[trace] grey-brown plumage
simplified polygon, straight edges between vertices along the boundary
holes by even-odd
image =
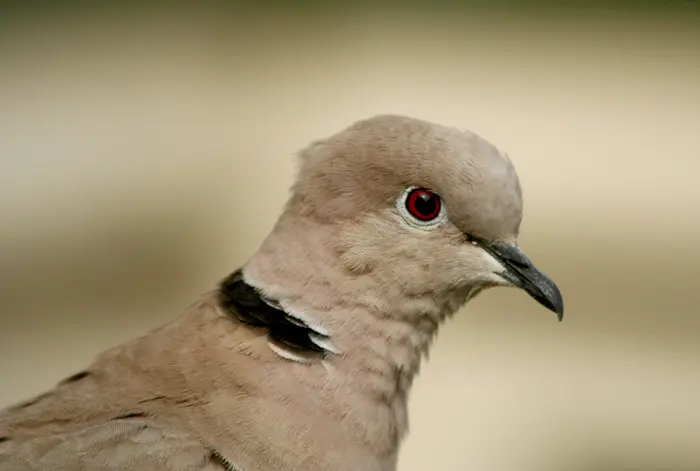
[[[558,288],[523,255],[516,243],[522,216],[522,196],[515,169],[507,156],[473,133],[400,116],[380,116],[361,121],[302,150],[299,176],[283,214],[253,257],[169,324],[101,354],[85,371],[79,372],[39,397],[0,411],[0,471],[232,470],[243,471],[334,470],[395,471],[399,446],[408,429],[406,400],[413,380],[441,322],[478,293],[491,286],[516,286],[562,317],[563,303]]]
[[[44,437],[21,441],[2,462],[2,470],[64,470],[109,471],[117,469],[140,471],[150,471],[156,469],[163,469],[183,471],[198,470],[216,470],[225,469],[220,458],[215,455],[189,434],[156,425],[137,416],[110,420],[69,432],[52,434]]]

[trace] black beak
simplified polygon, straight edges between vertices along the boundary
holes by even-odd
[[[482,241],[473,241],[478,245],[500,261],[507,269],[500,275],[518,287],[524,290],[532,297],[544,306],[557,314],[559,321],[563,319],[564,308],[562,295],[559,289],[553,281],[543,273],[537,269],[524,253],[516,246],[503,243],[494,243],[490,244]]]

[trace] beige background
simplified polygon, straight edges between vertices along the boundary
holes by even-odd
[[[697,250],[700,239],[700,32],[695,18],[668,15],[523,17],[496,13],[399,15],[371,12],[319,17],[270,13],[254,17],[176,9],[167,13],[40,16],[27,15],[3,26],[0,41],[0,407],[40,391],[85,365],[96,352],[166,321],[248,258],[276,219],[294,174],[294,153],[310,141],[377,112],[402,113],[475,130],[509,152],[518,167],[525,193],[526,211],[521,243],[534,260],[560,284],[568,306],[564,323],[517,291],[493,290],[479,297],[444,328],[412,394],[412,432],[402,451],[400,471],[427,470],[531,471],[700,470],[700,258]]]

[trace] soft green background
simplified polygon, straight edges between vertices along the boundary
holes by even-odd
[[[412,432],[402,451],[400,471],[427,470],[529,471],[700,470],[700,256],[700,21],[696,2],[412,2],[183,3],[25,2],[0,7],[0,406],[40,391],[83,366],[100,350],[165,322],[247,259],[273,224],[294,176],[294,152],[314,139],[375,113],[402,113],[475,130],[506,150],[516,162],[524,188],[526,210],[521,245],[561,286],[568,306],[563,324],[520,292],[502,289],[485,292],[445,327],[412,393]]]

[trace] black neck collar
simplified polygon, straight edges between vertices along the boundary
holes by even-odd
[[[308,353],[312,352],[321,353],[327,351],[319,345],[319,339],[327,340],[327,336],[313,329],[302,321],[292,316],[283,310],[265,301],[257,289],[244,281],[241,268],[224,279],[220,284],[219,293],[220,302],[227,310],[229,314],[241,322],[253,327],[266,329],[271,340],[281,343],[287,348],[297,351]]]

